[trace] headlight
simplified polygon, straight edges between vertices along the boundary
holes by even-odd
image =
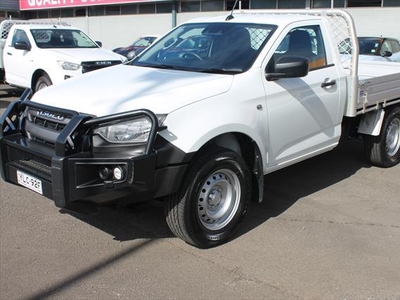
[[[147,142],[152,124],[150,119],[146,117],[136,119],[118,123],[101,126],[94,130],[94,134],[98,134],[106,140],[111,143],[145,143]]]
[[[76,71],[80,69],[82,65],[66,61],[58,61],[59,64],[62,69],[72,71]]]

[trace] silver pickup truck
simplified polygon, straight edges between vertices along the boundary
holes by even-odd
[[[166,220],[172,232],[186,242],[200,248],[212,247],[225,242],[234,234],[251,201],[258,202],[264,198],[264,175],[336,148],[341,139],[351,136],[364,137],[367,158],[374,166],[391,167],[400,162],[400,63],[358,62],[358,43],[353,20],[346,12],[339,10],[307,10],[275,11],[239,11],[226,16],[199,19],[181,24],[159,39],[132,62],[103,69],[39,91],[31,99],[29,90],[9,106],[0,120],[1,175],[5,181],[28,188],[53,200],[57,207],[78,211],[83,207],[114,203],[125,204],[154,199],[165,203]]]

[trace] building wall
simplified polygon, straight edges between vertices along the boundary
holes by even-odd
[[[63,18],[62,20],[73,26],[80,28],[88,34],[94,39],[103,43],[103,47],[109,49],[113,49],[117,47],[126,46],[142,35],[162,35],[172,28],[171,14],[158,14],[156,15],[136,15],[99,17],[85,17]]]
[[[154,14],[150,15],[135,15],[113,16],[89,17],[84,17],[62,18],[62,20],[73,26],[80,28],[87,33],[94,39],[102,42],[104,48],[111,49],[122,46],[127,46],[137,38],[144,35],[163,35],[172,29],[173,20],[171,14]],[[178,13],[176,23],[178,25],[187,20],[200,17],[218,15],[225,15],[229,13],[225,11],[221,11],[217,12],[191,13]]]
[[[13,17],[14,18],[20,18],[19,5],[18,1],[14,0],[0,0],[0,22],[4,20],[9,18],[9,16]]]
[[[12,0],[1,0],[0,3],[0,10],[3,11],[18,11],[19,9],[19,5],[18,1]]]
[[[387,7],[388,8],[348,8],[347,10],[353,17],[355,21],[357,33],[360,36],[383,36],[392,37],[400,39],[400,27],[399,25],[400,7],[394,8],[396,7],[391,8]]]
[[[126,46],[139,36],[150,34],[162,35],[172,29],[173,20],[171,14],[154,14],[150,15],[135,15],[113,16],[63,18],[64,21],[87,32],[95,40],[102,41],[104,47],[108,49],[113,49],[120,46]],[[400,30],[398,24],[398,17],[400,14],[400,7],[386,8],[348,8],[347,10],[354,18],[357,32],[359,36],[388,36],[400,39]],[[190,19],[207,16],[226,15],[230,12],[224,11],[217,12],[202,12],[178,13],[176,23],[178,25]]]

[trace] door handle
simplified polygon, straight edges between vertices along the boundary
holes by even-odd
[[[336,84],[336,80],[330,80],[332,81],[323,82],[321,85],[322,88],[332,86]]]
[[[12,53],[8,52],[7,51],[7,55],[13,56],[12,55]]]

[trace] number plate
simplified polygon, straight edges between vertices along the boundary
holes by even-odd
[[[40,194],[43,194],[42,187],[42,182],[41,180],[34,177],[18,170],[17,171],[17,180],[19,184]]]

